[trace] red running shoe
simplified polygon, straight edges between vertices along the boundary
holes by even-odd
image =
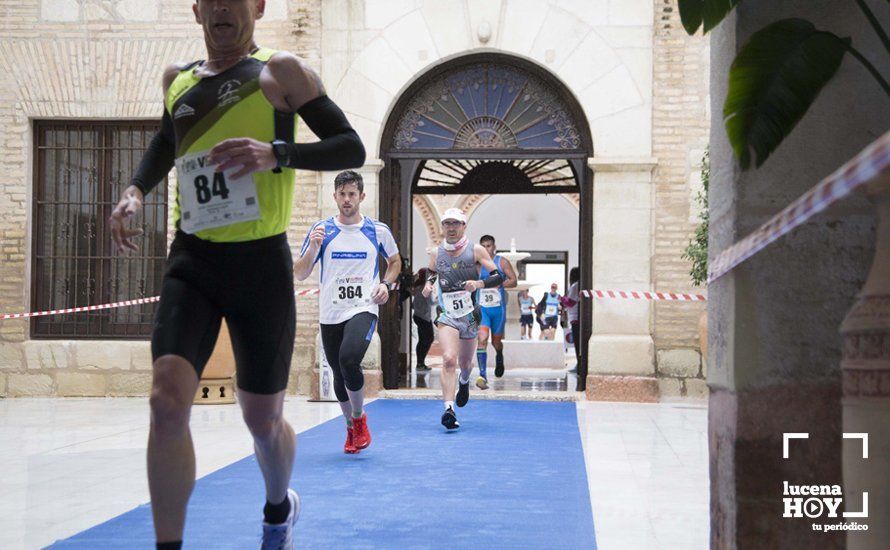
[[[347,436],[346,441],[344,445],[344,453],[349,454],[355,454],[359,453],[359,449],[356,447],[355,442],[354,428],[347,425]]]
[[[367,424],[367,416],[364,412],[361,418],[353,418],[353,440],[355,447],[360,450],[367,448],[371,442],[371,436]]]

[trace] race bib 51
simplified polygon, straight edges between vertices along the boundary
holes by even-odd
[[[473,312],[474,306],[472,302],[471,295],[468,291],[463,290],[458,291],[443,293],[443,298],[445,314],[453,318],[458,318],[463,317]]]

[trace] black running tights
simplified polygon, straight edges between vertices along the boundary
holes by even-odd
[[[416,316],[412,317],[417,326],[418,336],[418,340],[416,344],[417,365],[425,365],[425,359],[434,340],[434,334],[432,322]]]
[[[323,349],[334,376],[334,390],[339,402],[348,402],[347,388],[351,391],[358,391],[363,388],[364,380],[361,364],[371,340],[376,326],[377,318],[373,313],[363,312],[356,315],[347,321],[337,324],[320,324]]]

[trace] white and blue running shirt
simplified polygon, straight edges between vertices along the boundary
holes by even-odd
[[[351,225],[341,224],[334,216],[312,224],[301,248],[300,257],[306,254],[309,247],[309,237],[316,228],[322,226],[325,230],[325,237],[315,261],[321,263],[319,306],[319,323],[324,324],[337,324],[347,321],[359,313],[366,312],[378,315],[378,306],[371,301],[371,293],[380,280],[378,254],[388,258],[400,253],[389,227],[368,217],[363,217],[360,223]]]

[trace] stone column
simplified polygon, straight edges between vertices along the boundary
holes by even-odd
[[[593,215],[593,284],[596,289],[651,290],[652,224],[652,170],[657,162],[651,158],[597,159],[588,162],[594,172]],[[658,386],[655,377],[655,348],[652,336],[652,304],[642,300],[593,300],[593,331],[588,345],[589,361],[587,385],[587,399],[655,402],[658,398]]]
[[[841,329],[843,337],[843,431],[847,434],[867,434],[867,440],[845,437],[843,444],[843,468],[845,507],[848,512],[861,512],[865,507],[863,494],[867,493],[867,518],[846,518],[869,526],[868,531],[847,531],[847,548],[853,550],[876,550],[885,548],[890,537],[890,490],[890,386],[890,172],[886,172],[881,180],[873,182],[868,190],[877,208],[879,224],[875,258],[868,279],[855,304],[845,319]]]
[[[382,159],[368,158],[363,166],[357,170],[362,176],[365,188],[366,197],[362,205],[363,214],[378,219],[380,218],[379,207],[379,175],[384,166]],[[375,330],[371,344],[366,352],[363,367],[365,378],[365,396],[374,398],[383,387],[381,347],[379,333]],[[410,256],[410,242],[399,242],[399,228],[391,228],[400,250],[403,256]],[[403,341],[410,333],[410,324],[406,333],[404,324],[401,332]],[[389,300],[393,301],[398,299],[398,292],[391,292]]]
[[[708,379],[710,390],[709,425],[711,491],[711,548],[843,548],[845,533],[813,531],[812,524],[843,521],[836,519],[783,518],[783,480],[793,484],[842,485],[841,350],[838,328],[864,282],[874,245],[874,217],[865,198],[855,195],[809,221],[708,287],[709,342]],[[715,116],[711,128],[710,233],[711,258],[759,226],[846,161],[890,127],[886,96],[862,66],[849,56],[792,133],[761,168],[740,173],[726,137],[722,117]],[[742,3],[711,35],[711,113],[722,113],[730,63],[751,34],[778,19],[804,16],[818,27],[849,37],[862,52],[883,52],[881,44],[855,4],[842,0],[828,0],[821,2],[750,0]],[[788,459],[783,459],[782,439],[785,432],[806,432],[810,438],[791,441]],[[889,67],[885,61],[877,65],[885,75]]]

